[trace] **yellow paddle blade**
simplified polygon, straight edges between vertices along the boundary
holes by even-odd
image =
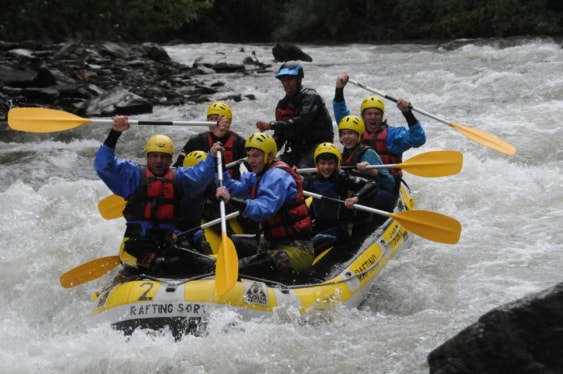
[[[83,118],[63,111],[43,108],[22,108],[14,108],[9,110],[7,119],[9,127],[15,130],[36,133],[45,133],[69,130],[91,122],[93,120]]]
[[[434,241],[449,244],[454,244],[458,242],[461,234],[461,226],[460,222],[453,218],[436,212],[424,210],[412,210],[395,213],[389,213],[389,216],[396,220],[408,230],[421,237]]]
[[[415,175],[426,177],[439,177],[451,175],[454,175],[460,172],[463,164],[463,155],[460,151],[444,150],[438,150],[424,153],[417,155],[402,163],[395,166]]]
[[[109,195],[98,202],[98,209],[100,213],[104,219],[109,220],[119,218],[123,216],[123,211],[126,205],[126,200],[120,196],[116,195]]]
[[[118,256],[108,256],[89,261],[70,270],[64,273],[60,277],[60,282],[63,288],[71,288],[93,280],[97,279],[106,274],[121,264],[121,262]]]
[[[216,267],[216,291],[219,296],[221,296],[225,294],[234,287],[238,279],[238,256],[234,244],[230,238],[228,237],[226,232],[223,232],[221,244],[217,258]]]
[[[467,137],[480,144],[507,155],[514,155],[517,149],[512,145],[492,135],[481,130],[471,128],[464,126],[451,122],[449,122],[448,125],[458,130]]]

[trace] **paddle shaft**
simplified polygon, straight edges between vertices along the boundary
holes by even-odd
[[[201,225],[187,230],[180,233],[178,236],[181,236],[200,229],[204,229],[215,225],[219,223],[223,224],[222,223],[222,217],[215,219],[205,223]],[[241,213],[238,211],[236,211],[225,215],[224,220],[229,220],[238,216]]]
[[[168,121],[146,120],[139,120],[129,119],[128,122],[133,125],[147,125],[154,126],[152,125],[163,126],[216,126],[217,124],[216,122],[204,121],[188,121],[178,120]],[[113,119],[92,119],[84,123],[99,124],[113,124]]]
[[[44,133],[64,131],[72,129],[87,124],[113,124],[113,119],[95,119],[83,118],[74,114],[65,112],[64,111],[45,108],[34,108],[19,107],[10,109],[7,116],[8,124],[12,129],[20,131],[39,133]],[[180,126],[216,126],[217,122],[203,121],[167,121],[145,120],[139,120],[129,119],[130,124],[145,125],[164,125],[169,126],[173,125]]]
[[[367,86],[355,80],[349,79],[349,82],[357,86],[365,89],[376,94],[396,103],[399,101],[395,97],[390,96],[383,92]],[[439,117],[420,109],[416,108],[411,105],[410,109],[421,114],[438,121],[449,125],[449,122]]]
[[[391,216],[389,212],[384,211],[358,204],[354,204],[354,208],[360,210],[379,215],[387,217]],[[304,191],[304,195],[318,199],[330,200],[331,201],[343,203],[345,202],[342,200],[326,196],[308,191]]]
[[[219,187],[223,187],[223,177],[222,156],[222,152],[218,151],[220,152],[217,152],[217,157],[218,177]],[[221,198],[220,200],[221,230],[222,233],[226,232],[225,206],[225,201]]]
[[[365,168],[368,169],[378,169],[397,168],[401,168],[401,164],[383,164],[381,165],[369,165]],[[308,173],[313,173],[317,172],[317,168],[299,168],[301,169],[296,169],[296,172],[305,174]],[[339,168],[344,169],[352,169],[356,167],[354,166],[342,166]]]
[[[507,155],[514,155],[517,149],[512,145],[496,137],[481,130],[472,128],[454,123],[420,109],[414,108],[411,104],[410,109],[424,115],[437,121],[445,124],[457,130],[468,138],[482,145]],[[398,99],[390,96],[383,92],[367,86],[354,80],[349,80],[350,83],[374,93],[392,101],[397,103]]]

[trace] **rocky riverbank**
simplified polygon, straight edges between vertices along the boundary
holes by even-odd
[[[211,84],[205,79],[206,74],[218,72],[225,73],[272,73],[272,65],[261,63],[252,53],[239,64],[230,64],[218,62],[212,64],[195,62],[191,67],[172,61],[162,46],[152,43],[130,45],[107,42],[91,43],[72,41],[50,45],[43,45],[35,42],[13,43],[0,41],[0,121],[5,121],[7,111],[13,107],[43,107],[63,110],[80,115],[91,117],[120,114],[131,115],[151,112],[154,105],[175,105],[210,101],[209,97],[220,91],[223,95],[222,100],[253,100],[252,94],[242,97],[241,93],[225,91],[223,83],[215,81]]]

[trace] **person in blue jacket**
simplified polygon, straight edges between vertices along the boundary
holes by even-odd
[[[402,127],[389,126],[384,118],[385,108],[383,101],[375,96],[369,96],[363,99],[360,108],[361,117],[365,125],[365,132],[362,139],[362,144],[372,147],[378,153],[384,164],[397,164],[402,162],[402,154],[411,148],[416,148],[425,144],[426,140],[425,132],[420,123],[411,111],[411,103],[406,99],[402,98],[397,101],[397,108],[401,111],[407,122],[408,128]],[[337,124],[343,118],[351,113],[346,104],[344,97],[344,89],[349,79],[348,73],[343,72],[338,74],[336,82],[335,95],[333,101],[333,109]],[[393,167],[390,171],[396,180],[395,187],[397,194],[400,188],[402,177],[402,170]]]
[[[380,169],[370,168],[370,165],[383,165],[382,160],[374,149],[368,146],[362,145],[362,138],[365,132],[365,126],[361,118],[353,115],[349,115],[341,119],[338,126],[340,141],[344,147],[342,154],[342,165],[346,173],[356,175],[375,180],[379,186],[375,199],[372,206],[374,208],[392,212],[399,196],[398,192],[395,188],[395,179],[387,169],[383,168]]]
[[[176,237],[180,232],[178,228],[184,218],[180,208],[182,199],[201,194],[208,184],[215,180],[216,162],[214,161],[218,151],[223,149],[219,142],[213,145],[208,153],[212,156],[190,168],[181,167],[177,169],[170,168],[174,151],[174,142],[166,135],[152,135],[146,143],[146,165],[139,165],[136,161],[118,159],[115,155],[116,144],[122,132],[130,128],[127,116],[115,116],[113,120],[113,126],[108,136],[97,152],[94,163],[94,167],[98,175],[113,193],[128,200],[123,213],[126,220],[126,228],[119,255],[122,262],[128,267],[152,276],[181,276],[208,270],[215,262],[210,258],[174,244]]]
[[[244,172],[237,181],[224,172],[224,187],[217,187],[217,197],[229,202],[250,219],[261,224],[265,240],[259,242],[255,241],[250,247],[248,243],[234,242],[239,254],[239,272],[242,274],[288,282],[296,276],[308,272],[312,266],[313,256],[313,247],[311,239],[311,220],[305,200],[300,176],[287,163],[275,159],[277,148],[275,140],[269,134],[257,132],[251,135],[245,143],[247,161],[251,168],[251,172]]]

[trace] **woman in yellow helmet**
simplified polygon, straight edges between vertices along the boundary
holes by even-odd
[[[344,147],[342,154],[342,165],[346,167],[345,172],[354,175],[358,175],[367,178],[375,180],[380,187],[376,195],[376,199],[372,207],[383,210],[390,211],[394,209],[398,196],[395,192],[395,179],[387,169],[370,169],[369,165],[379,165],[384,164],[375,150],[362,144],[362,138],[365,132],[365,127],[361,118],[353,115],[349,115],[341,119],[338,126],[340,141]]]
[[[195,256],[172,245],[173,233],[179,233],[178,227],[183,217],[180,207],[181,200],[201,193],[207,185],[215,179],[216,157],[218,151],[223,149],[219,142],[213,145],[206,160],[191,168],[170,169],[174,149],[173,141],[166,135],[152,135],[146,143],[146,165],[140,165],[134,161],[118,159],[114,154],[117,141],[123,132],[130,128],[127,116],[116,116],[110,133],[97,152],[94,163],[95,171],[113,193],[126,199],[127,203],[124,212],[127,227],[120,251],[120,258],[126,266],[154,276],[183,276],[208,270],[213,264],[213,260],[201,255]],[[198,261],[205,258],[203,264]]]

